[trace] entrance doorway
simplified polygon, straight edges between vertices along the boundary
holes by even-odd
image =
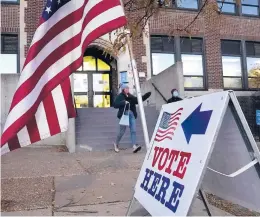
[[[92,56],[88,55],[83,58],[83,63],[81,67],[74,73],[74,95],[76,107],[77,108],[97,107],[102,108],[110,107],[112,100],[112,77],[111,79],[112,73],[112,69],[110,65],[96,56]]]

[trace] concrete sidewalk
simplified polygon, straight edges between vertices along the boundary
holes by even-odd
[[[111,152],[90,152],[70,154],[65,152],[61,152],[57,147],[33,148],[28,147],[10,153],[2,157],[2,180],[1,188],[2,198],[1,202],[2,206],[1,214],[4,216],[13,215],[39,216],[48,215],[88,215],[92,216],[103,215],[125,215],[132,195],[134,186],[145,154],[144,150],[136,154],[132,154],[131,150],[122,151],[118,154]],[[197,199],[193,205],[190,215],[207,215],[201,200]],[[141,215],[144,210],[139,206],[141,204],[135,203],[133,215]],[[215,207],[211,206],[214,215],[229,215],[229,214]]]

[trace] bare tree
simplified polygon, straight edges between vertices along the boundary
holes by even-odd
[[[249,71],[248,75],[250,79],[249,80],[249,85],[253,88],[260,89],[260,64],[258,63],[259,64],[255,64],[255,66]]]
[[[138,38],[142,36],[142,34],[147,34],[145,28],[148,22],[152,17],[156,16],[159,12],[167,9],[167,7],[171,7],[175,2],[171,0],[123,0],[123,4],[127,18],[128,18],[128,24],[123,28],[117,30],[113,33],[113,37],[110,33],[109,42],[112,45],[104,53],[112,53],[116,55],[121,51],[125,51],[127,42],[126,38],[128,34],[132,40],[136,40]],[[167,30],[169,37],[173,36],[173,32],[179,31],[178,32],[186,34],[191,35],[191,28],[198,18],[202,14],[207,10],[212,10],[216,12],[221,15],[222,8],[226,0],[224,0],[218,5],[216,1],[212,3],[212,1],[208,0],[204,0],[202,5],[193,20],[189,22],[182,27],[173,28],[172,26],[167,26],[168,30]],[[235,0],[236,4],[240,4],[240,0]],[[123,31],[126,29],[130,30],[129,32]]]

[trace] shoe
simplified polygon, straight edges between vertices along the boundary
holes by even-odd
[[[133,153],[136,153],[141,150],[141,146],[137,144],[133,146]]]
[[[117,154],[119,151],[118,145],[114,143],[114,150]]]

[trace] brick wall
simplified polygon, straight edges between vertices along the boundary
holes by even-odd
[[[164,9],[150,20],[150,34],[156,34],[167,35],[170,31],[172,35],[179,36],[195,36],[204,38],[205,49],[206,71],[208,79],[208,89],[219,89],[223,88],[222,69],[221,52],[220,47],[221,49],[220,39],[230,39],[249,40],[260,41],[260,18],[254,18],[234,16],[223,15],[212,9],[214,4],[217,3],[213,0],[209,0],[210,3],[204,10],[188,30],[190,33],[179,31],[188,25],[194,18],[198,12],[177,10],[173,9]],[[137,55],[140,51],[136,50]]]
[[[13,4],[1,4],[1,32],[4,33],[19,33],[19,5]]]
[[[147,67],[145,62],[142,61],[142,56],[146,56],[146,47],[143,40],[143,36],[142,34],[139,36],[135,36],[134,40],[132,40],[132,44],[133,54],[136,61],[138,71],[141,72],[145,72],[147,71]],[[138,13],[130,12],[132,13],[130,13],[126,11],[126,15],[128,22],[129,25],[135,25],[140,19],[143,15],[139,10]]]
[[[223,84],[222,71],[221,48],[220,39],[221,39],[220,32],[221,27],[220,24],[219,17],[218,13],[213,11],[209,9],[208,8],[213,7],[214,7],[215,2],[211,1],[209,5],[204,14],[205,24],[205,29],[204,38],[205,48],[206,68],[208,87],[210,89],[215,89],[222,88]]]
[[[34,34],[39,22],[39,19],[42,13],[44,6],[46,2],[45,0],[28,0],[27,3],[27,8],[25,8],[25,23],[26,23],[25,27],[25,31],[27,34],[27,44],[25,47],[25,55],[27,55],[28,50],[30,46]]]

